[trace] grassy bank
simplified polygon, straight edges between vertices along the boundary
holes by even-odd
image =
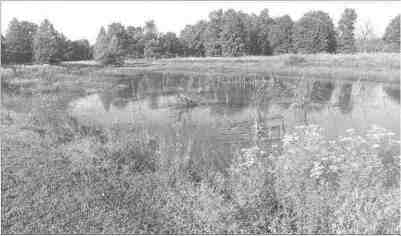
[[[111,73],[122,74],[139,70],[156,70],[190,63],[186,59],[159,60],[147,67],[129,68],[106,68],[38,66],[16,68],[16,72],[9,71],[2,83],[1,140],[2,234],[269,234],[400,234],[400,228],[400,162],[399,137],[378,127],[374,127],[362,134],[349,129],[347,136],[331,140],[324,137],[321,129],[315,126],[301,127],[284,138],[284,152],[270,156],[257,146],[235,152],[225,171],[204,167],[205,163],[182,159],[175,155],[168,155],[172,144],[153,136],[145,129],[117,125],[109,128],[81,124],[65,112],[69,102],[76,98],[98,90],[109,89],[113,78],[104,74]],[[215,62],[194,62],[200,73],[205,65],[218,67]],[[223,60],[235,60],[229,68],[237,70],[236,66],[245,65],[241,58]],[[299,65],[301,59],[291,59],[287,63]],[[172,148],[183,148],[178,145]]]
[[[351,55],[347,54],[343,55],[339,54],[289,55],[267,56],[263,57],[259,56],[255,56],[232,58],[217,58],[213,57],[199,58],[182,58],[162,59],[148,62],[145,66],[129,67],[136,62],[127,60],[127,68],[113,69],[119,74],[134,68],[143,70],[166,71],[184,73],[202,73],[232,75],[247,75],[251,74],[260,75],[274,75],[280,77],[293,77],[314,78],[349,80],[362,80],[375,81],[398,82],[400,77],[400,55],[388,53],[370,53],[368,54],[355,54]]]

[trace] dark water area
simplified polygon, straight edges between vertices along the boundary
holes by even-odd
[[[104,126],[119,125],[132,125],[144,128],[154,137],[174,146],[178,145],[182,156],[197,156],[201,155],[210,156],[228,155],[234,148],[249,147],[261,142],[268,146],[279,146],[284,135],[298,126],[313,124],[321,126],[329,138],[344,135],[346,130],[351,128],[363,132],[373,125],[377,125],[395,133],[399,138],[400,130],[400,89],[398,84],[394,85],[377,83],[298,79],[257,78],[251,77],[246,78],[195,76],[163,73],[139,74],[138,75],[117,80],[111,89],[75,100],[70,104],[69,113],[82,122],[89,122]]]

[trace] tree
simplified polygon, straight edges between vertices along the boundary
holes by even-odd
[[[269,39],[269,32],[271,27],[274,23],[273,19],[269,16],[269,14],[268,9],[263,9],[258,17],[258,34],[257,38],[258,38],[257,42],[258,48],[258,54],[265,55],[270,55],[272,54],[272,50]]]
[[[333,23],[331,19],[327,13],[320,11],[310,11],[303,16],[299,21],[297,21],[294,27],[294,45],[296,50],[301,53],[310,53],[327,52],[331,53],[335,52],[336,48],[336,43],[334,27]]]
[[[118,23],[114,23],[109,26],[107,32],[105,31],[104,27],[101,28],[96,41],[94,53],[94,58],[102,64],[105,65],[113,64],[114,65],[122,65],[124,61],[124,57],[126,56],[127,52],[128,41],[128,37],[123,26]]]
[[[53,63],[61,61],[62,59],[60,56],[60,36],[51,23],[46,19],[40,24],[40,25],[34,37],[33,43],[34,55],[35,61],[39,63]]]
[[[384,41],[376,36],[375,32],[374,34],[372,23],[368,20],[363,22],[360,26],[358,31],[356,45],[357,51],[362,52],[376,52],[383,51],[384,47]]]
[[[7,64],[7,58],[5,48],[6,48],[5,39],[3,35],[1,35],[1,52],[0,50],[1,54],[1,65]]]
[[[122,40],[116,35],[112,35],[112,36],[108,45],[105,57],[103,61],[104,64],[107,64],[120,65],[124,64],[124,58],[125,54],[122,44],[123,46]]]
[[[245,25],[245,40],[244,45],[245,43],[245,49],[246,53],[251,55],[255,55],[259,54],[258,39],[258,31],[259,33],[258,24],[258,16],[254,14],[250,15],[246,14],[241,14],[241,16]]]
[[[338,51],[344,53],[352,53],[356,51],[354,32],[355,28],[355,24],[357,17],[357,15],[354,9],[346,8],[348,9],[345,9],[338,23]]]
[[[200,21],[194,25],[188,25],[181,31],[180,36],[181,41],[182,41],[184,53],[185,56],[204,56],[205,54],[205,33],[207,26],[207,22],[205,21]]]
[[[108,26],[107,34],[107,38],[111,40],[114,36],[116,39],[115,43],[119,43],[115,45],[117,48],[115,48],[119,54],[124,55],[128,54],[127,53],[129,38],[124,26],[120,23],[113,23]]]
[[[386,28],[385,33],[383,37],[383,39],[387,46],[389,51],[396,52],[400,52],[400,15],[396,15],[398,16],[394,17]]]
[[[182,53],[182,47],[180,42],[175,33],[169,32],[167,32],[167,33],[161,36],[160,41],[161,46],[162,54],[168,57],[176,56]]]
[[[220,39],[220,35],[222,31],[222,24],[223,12],[221,9],[216,11],[212,11],[209,15],[209,22],[207,23],[207,27],[204,35],[205,39],[205,44],[204,42],[206,56],[221,56],[222,54],[222,47]]]
[[[127,54],[130,56],[135,57],[143,57],[144,53],[145,44],[144,33],[143,29],[141,27],[129,26],[128,26],[126,30],[128,37],[128,50]]]
[[[107,53],[109,40],[108,39],[106,33],[105,28],[102,26],[97,37],[96,42],[94,46],[94,50],[93,55],[95,60],[100,61],[105,57]]]
[[[230,9],[223,13],[221,32],[219,37],[221,41],[222,51],[222,56],[239,56],[245,54],[245,40],[246,34],[245,29],[245,25],[239,14],[232,9]]]
[[[19,21],[15,18],[13,18],[10,23],[7,32],[5,36],[5,40],[7,43],[7,47],[5,48],[7,52],[7,59],[8,63],[27,63],[32,62],[33,58],[33,38],[37,30],[37,25],[33,23],[25,21]]]
[[[72,41],[68,40],[67,43],[67,49],[64,55],[64,59],[69,61],[86,60],[90,59],[91,57],[91,50],[89,42],[85,39],[86,40],[80,40]]]
[[[290,16],[286,15],[285,16],[279,17],[275,19],[274,20],[274,24],[271,26],[269,34],[269,41],[274,54],[287,53],[288,53],[292,52],[293,48],[292,46],[293,28],[294,23],[290,17]]]
[[[145,58],[160,58],[162,54],[162,49],[160,43],[161,42],[157,39],[152,39],[148,41],[147,41],[145,45],[144,54]]]
[[[158,36],[158,31],[155,23],[154,20],[150,20],[150,21],[145,22],[144,31],[144,36],[146,41],[156,39]]]

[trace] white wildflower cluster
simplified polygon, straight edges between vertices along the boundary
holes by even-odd
[[[291,134],[286,134],[283,138],[283,145],[286,146],[290,144],[296,143],[299,139],[298,136]]]
[[[324,166],[319,162],[315,161],[314,163],[313,161],[313,167],[311,169],[310,173],[310,177],[313,178],[317,179],[322,175],[324,170]]]
[[[261,149],[257,146],[256,146],[249,148],[245,148],[241,149],[241,161],[240,166],[244,167],[248,167],[252,166],[255,162],[257,157],[260,156]]]
[[[390,132],[384,128],[380,127],[376,125],[372,125],[368,131],[366,136],[369,138],[377,140],[381,140],[383,138],[387,137],[391,137],[395,136],[395,134],[394,132]]]

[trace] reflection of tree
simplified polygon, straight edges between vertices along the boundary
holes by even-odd
[[[308,126],[308,113],[311,111],[319,111],[323,109],[330,100],[334,89],[334,84],[330,82],[326,81],[317,81],[303,80],[302,78],[299,82],[293,93],[294,103],[293,105],[301,112],[302,116],[303,123]]]
[[[155,92],[153,92],[150,94],[149,101],[149,105],[151,109],[155,109],[159,108],[159,94]]]
[[[331,98],[332,93],[334,88],[334,84],[330,82],[316,81],[313,83],[312,90],[310,96],[312,102],[317,103],[323,104],[328,102]]]
[[[125,108],[127,106],[128,102],[128,100],[126,99],[118,99],[113,101],[113,106],[114,106],[119,109],[121,110]]]
[[[352,84],[346,83],[347,84],[343,84],[340,90],[339,101],[338,99],[338,104],[342,113],[345,114],[349,113],[351,112],[353,108],[352,97],[351,95],[352,91]]]
[[[101,101],[103,106],[106,111],[109,111],[113,98],[113,94],[109,91],[106,91],[100,94],[99,95]]]
[[[385,92],[391,99],[395,101],[399,104],[400,104],[400,88],[398,87],[385,87],[383,88]]]

